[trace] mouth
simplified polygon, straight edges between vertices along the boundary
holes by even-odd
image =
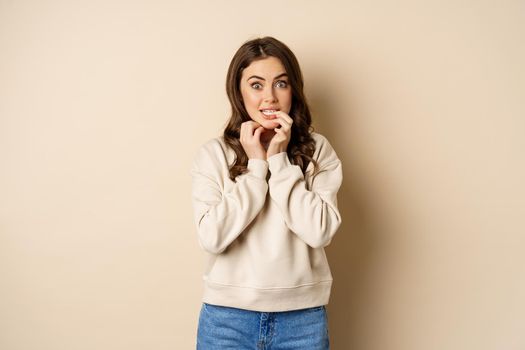
[[[280,110],[274,109],[263,109],[259,111],[264,115],[264,117],[267,119],[275,119],[276,117],[275,113]]]

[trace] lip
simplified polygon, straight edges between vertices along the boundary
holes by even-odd
[[[267,120],[272,120],[277,118],[277,116],[273,114],[271,115],[265,115],[261,113],[264,119]]]
[[[279,109],[275,109],[267,108],[268,109],[263,109],[259,110],[263,115],[268,116],[272,116],[276,114],[274,114],[267,115],[263,112],[265,111],[272,110],[276,112],[280,111]]]
[[[264,114],[263,111],[268,110],[272,110],[279,111],[279,109],[274,109],[268,108],[266,109],[261,109],[260,111],[263,117],[267,120],[272,120],[277,118],[276,114],[272,114],[268,115]]]

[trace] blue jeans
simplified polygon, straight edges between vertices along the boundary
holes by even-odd
[[[293,350],[297,349],[306,350],[329,350],[329,340],[327,315],[325,306],[321,306],[297,310],[278,312],[260,312],[203,303],[200,311],[197,334],[197,350],[224,350],[228,349],[243,350]]]

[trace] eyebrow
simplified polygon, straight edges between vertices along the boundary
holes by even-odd
[[[265,79],[259,76],[253,75],[246,80],[248,80],[254,78],[255,78],[265,81]],[[281,73],[281,74],[275,77],[274,80],[284,76],[288,76],[287,73]]]

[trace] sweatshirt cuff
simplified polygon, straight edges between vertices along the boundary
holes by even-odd
[[[288,160],[287,152],[280,152],[269,157],[267,160],[269,167],[270,172],[272,173],[276,173],[287,167],[291,166],[292,165],[289,159]]]
[[[254,158],[252,158],[248,160],[247,167],[250,173],[259,178],[265,180],[267,175],[269,166],[267,161],[262,159]]]

